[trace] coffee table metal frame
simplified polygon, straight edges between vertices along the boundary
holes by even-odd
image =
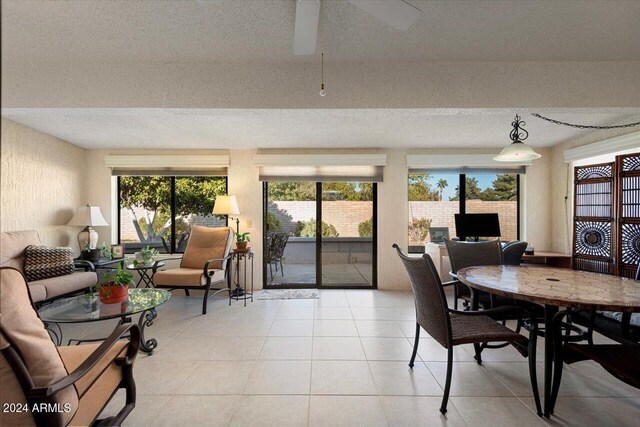
[[[138,324],[140,328],[140,350],[148,354],[152,354],[154,349],[158,346],[156,338],[145,338],[145,328],[152,326],[154,321],[157,317],[157,312],[156,307],[169,300],[171,296],[170,292],[162,290],[154,290],[154,291],[168,294],[167,298],[159,304],[141,311],[110,315],[102,318],[92,319],[47,320],[45,313],[43,322],[47,331],[55,338],[54,342],[59,346],[63,345],[63,335],[60,323],[79,323],[96,322],[120,318],[118,325],[132,323],[132,316],[140,313]],[[67,345],[74,343],[78,345],[84,342],[93,342],[104,341],[104,338],[93,338],[91,339],[69,339]],[[78,298],[78,296],[61,299],[51,304],[62,304],[66,300]],[[37,313],[42,316],[41,312],[51,308],[50,304],[41,308]],[[130,292],[139,290],[136,288],[128,290]],[[130,338],[127,334],[126,338]]]

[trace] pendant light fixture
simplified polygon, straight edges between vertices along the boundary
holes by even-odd
[[[528,136],[528,132],[523,127],[526,123],[516,114],[514,121],[512,123],[513,129],[510,133],[511,144],[503,149],[497,156],[493,157],[493,160],[503,162],[507,162],[526,161],[538,159],[542,156],[537,153],[528,145],[523,142]]]
[[[321,90],[319,91],[319,95],[322,97],[326,96],[326,91],[324,90],[324,86],[323,67],[323,53],[321,53]]]

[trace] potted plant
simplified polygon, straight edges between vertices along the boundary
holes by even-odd
[[[249,232],[245,232],[243,233],[236,233],[236,245],[238,250],[241,251],[245,251],[247,250],[247,246],[250,241],[250,234]]]
[[[122,302],[128,297],[128,293],[129,285],[132,283],[133,275],[129,272],[123,269],[121,265],[119,265],[117,270],[112,270],[103,274],[102,282],[97,286],[101,302],[106,304]]]
[[[147,265],[152,263],[154,257],[159,256],[159,251],[154,248],[150,248],[147,244],[147,246],[134,254],[134,264],[139,265]]]

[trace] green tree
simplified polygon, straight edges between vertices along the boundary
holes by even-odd
[[[495,180],[492,181],[492,188],[486,190],[483,199],[486,200],[511,201],[517,200],[517,175],[513,174],[497,174]]]
[[[446,179],[439,179],[436,185],[438,189],[439,193],[439,200],[441,201],[443,198],[443,192],[446,187],[448,187],[448,183]]]
[[[421,245],[425,242],[429,232],[432,223],[432,219],[428,218],[413,218],[408,228],[409,242],[412,243],[417,243]]]
[[[158,241],[169,232],[171,225],[171,181],[169,177],[159,176],[120,176],[120,203],[122,208],[128,209],[132,212],[134,226],[140,242],[146,243]],[[200,215],[208,215],[212,212],[216,196],[225,193],[225,179],[217,177],[180,177],[175,179],[176,193],[176,201],[175,206],[176,220],[180,219],[176,224],[177,231],[185,231],[188,226],[183,220],[187,216],[191,214]],[[145,216],[139,219],[133,209],[137,207],[145,209]]]
[[[358,228],[358,232],[360,237],[372,237],[373,235],[373,218],[371,218],[367,220],[360,223],[359,222]]]
[[[271,232],[275,232],[280,230],[281,224],[280,220],[278,218],[274,213],[269,211],[266,216],[267,224],[267,229]]]
[[[298,221],[296,230],[294,235],[300,237],[316,237],[316,219],[311,219],[307,221]],[[323,221],[322,222],[322,237],[338,237],[338,233],[334,226]]]
[[[433,189],[430,182],[432,176],[428,174],[409,174],[408,179],[408,197],[409,201],[435,201],[439,200],[439,192]]]
[[[316,200],[316,186],[315,182],[308,182],[269,182],[268,185],[269,200],[276,201],[312,201]]]
[[[475,200],[482,199],[482,191],[479,186],[477,178],[466,176],[465,179],[465,191],[467,200]],[[455,195],[448,200],[455,201],[460,200],[460,189],[458,184],[455,189]]]

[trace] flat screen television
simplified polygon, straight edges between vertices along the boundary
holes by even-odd
[[[472,214],[455,214],[456,236],[462,240],[466,238],[472,238],[477,239],[481,237],[500,237],[501,235],[500,231],[499,218],[497,213],[474,213]]]

